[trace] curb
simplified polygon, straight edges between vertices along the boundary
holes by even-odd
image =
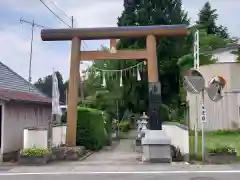
[[[79,161],[83,161],[88,158],[88,157],[94,153],[93,151],[88,151],[85,155],[79,158]]]

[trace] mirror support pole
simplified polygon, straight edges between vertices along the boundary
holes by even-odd
[[[204,126],[205,122],[202,121],[201,123],[202,127],[202,161],[205,162],[205,137],[204,134],[205,136],[204,130]],[[204,108],[205,106],[205,101],[204,97],[205,89],[203,89],[201,93],[202,99],[202,104]]]

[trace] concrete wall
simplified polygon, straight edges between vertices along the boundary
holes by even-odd
[[[13,102],[11,103],[4,103],[4,115],[2,129],[2,141],[1,154],[10,153],[16,151],[17,151],[22,148],[23,148],[23,132],[25,128],[32,127],[45,127],[45,129],[48,125],[48,122],[51,118],[51,106],[27,104]]]
[[[53,127],[53,146],[57,147],[58,146],[64,144],[66,144],[66,125],[61,125]]]
[[[175,146],[175,147],[179,147],[182,154],[189,154],[189,132],[187,128],[181,125],[169,124],[165,124],[164,123],[163,128],[164,131],[171,140],[171,144]]]
[[[207,121],[205,124],[205,129],[210,131],[215,130],[227,130],[236,129],[240,128],[240,79],[238,75],[240,71],[240,64],[236,63],[216,63],[218,64],[205,65],[200,67],[200,71],[203,75],[206,81],[206,87],[212,77],[217,75],[221,76],[225,78],[227,82],[226,86],[223,91],[223,99],[218,102],[212,102],[208,96],[205,92],[205,102],[206,110],[207,116],[206,114]],[[187,92],[187,99],[189,103],[189,108],[190,128],[193,130],[194,126],[201,127],[201,122],[199,121],[200,117],[200,113],[199,113],[201,97],[198,95],[194,95]]]
[[[41,148],[47,148],[47,141],[48,141],[47,137],[48,133],[47,129],[41,128],[38,128],[34,129],[24,129],[24,147],[22,148],[34,148],[32,147]],[[53,140],[52,138],[53,147],[57,147],[63,144],[65,144],[66,138],[66,125],[60,125],[58,126],[54,126],[52,132],[53,132],[52,136]]]
[[[35,128],[37,129],[24,129],[23,134],[23,148],[34,148],[32,147],[41,148],[47,148],[48,146],[48,139],[47,134],[48,136],[47,129],[41,129]]]

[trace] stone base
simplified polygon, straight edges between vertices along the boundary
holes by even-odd
[[[50,155],[40,156],[39,157],[35,156],[20,156],[19,159],[19,164],[22,165],[44,165],[48,163],[51,159],[51,153]]]
[[[145,136],[142,140],[142,145],[143,149],[142,160],[144,162],[163,163],[170,163],[172,162],[171,153],[171,141],[169,137],[161,130],[147,130]]]
[[[18,161],[19,155],[19,151],[15,151],[11,152],[5,153],[0,156],[0,161],[5,162],[14,162]]]
[[[141,139],[137,139],[135,140],[136,146],[141,146]]]
[[[53,148],[52,150],[53,156],[53,160],[60,160],[75,161],[79,160],[80,157],[84,156],[86,152],[84,147],[61,147],[57,148]]]
[[[234,153],[211,153],[207,154],[206,158],[206,162],[208,163],[215,164],[229,164],[233,163],[237,161],[237,153],[233,152]]]

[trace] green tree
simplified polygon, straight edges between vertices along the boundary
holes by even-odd
[[[43,78],[39,78],[34,84],[37,88],[50,97],[52,97],[52,75],[49,75]],[[64,82],[63,83],[63,78],[60,72],[58,71],[57,70],[56,75],[58,80],[58,84],[60,96],[60,100],[61,102],[65,102],[66,97],[65,94],[66,86]]]
[[[187,16],[187,13],[182,10],[182,4],[181,0],[156,1],[138,0],[124,0],[124,10],[122,14],[118,19],[118,26],[133,25],[160,25],[183,24],[189,24],[189,20]],[[185,44],[186,38],[179,37],[173,38],[163,38],[157,41],[157,47],[158,60],[159,72],[159,76],[162,86],[162,97],[164,103],[169,104],[173,104],[177,105],[178,103],[177,99],[175,98],[178,94],[178,88],[179,70],[177,66],[177,61],[184,53],[188,51],[189,46]],[[141,48],[145,48],[145,39],[131,39],[129,40],[121,40],[119,46],[121,48],[133,48],[137,49]],[[142,81],[141,88],[131,88],[135,90],[133,94],[141,99],[145,102],[145,110],[147,107],[147,102],[148,96],[147,85],[148,87],[147,79]],[[131,17],[133,20],[126,22],[127,17]],[[128,66],[129,61],[127,62],[118,62]],[[131,83],[131,87],[136,85]],[[131,82],[126,82],[127,84]],[[131,22],[130,24],[127,22]],[[176,99],[176,101],[172,100]]]
[[[225,39],[220,37],[220,36],[212,34],[207,34],[207,33],[204,29],[200,29],[199,33],[199,37],[200,57],[199,56],[200,61],[200,65],[216,63],[216,59],[213,59],[211,55],[207,55],[209,51],[215,50],[215,49],[223,47],[232,41],[229,39]],[[187,69],[193,67],[194,60],[193,49],[189,53],[181,57],[178,61],[178,65],[183,69]],[[198,27],[199,26],[194,26],[190,28],[190,36],[192,36],[193,37]],[[194,42],[190,43],[193,44],[193,43]]]
[[[136,26],[159,25],[185,24],[189,25],[189,20],[186,12],[182,10],[182,5],[181,0],[153,1],[142,0],[124,0],[124,9],[121,15],[118,19],[118,26]],[[179,87],[179,67],[177,66],[177,62],[180,57],[187,53],[192,46],[189,44],[190,40],[184,37],[179,37],[169,38],[164,37],[157,41],[157,48],[158,62],[159,76],[162,86],[162,99],[164,104],[175,107],[179,105],[179,99],[178,95]],[[146,111],[148,107],[148,83],[146,67],[145,67],[140,71],[142,80],[139,82],[136,81],[136,77],[133,77],[132,73],[126,73],[123,77],[123,87],[119,88],[119,82],[113,81],[114,82],[108,80],[108,85],[106,89],[110,92],[121,95],[117,98],[121,103],[119,104],[122,109],[128,109],[135,113]],[[112,61],[104,60],[106,61],[98,61],[94,62],[93,67],[112,69],[124,69],[140,62],[136,60],[128,61],[130,60]],[[118,49],[141,49],[146,47],[146,38],[138,39],[133,39],[121,39],[118,45]],[[91,91],[91,97],[87,98],[93,101],[97,101],[96,97],[94,93],[103,89],[101,86],[101,76],[97,75],[94,75],[85,82],[85,87]]]

